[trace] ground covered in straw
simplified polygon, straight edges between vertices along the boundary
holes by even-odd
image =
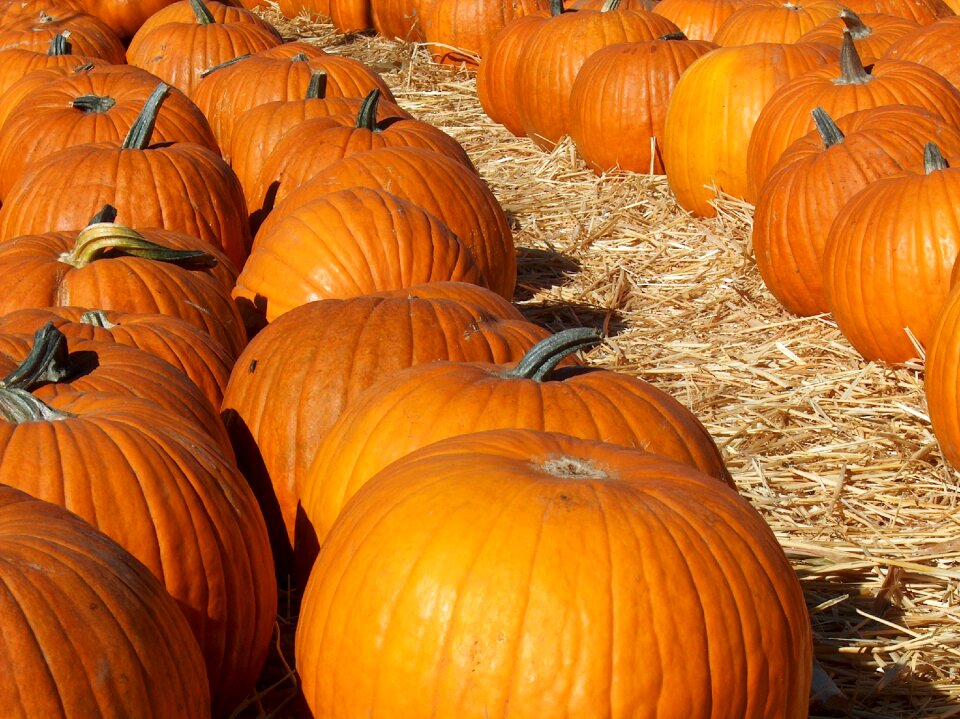
[[[366,61],[385,76],[402,107],[459,139],[513,221],[519,258],[517,302],[530,319],[555,330],[580,325],[603,327],[610,340],[586,356],[590,363],[637,375],[674,395],[699,416],[719,444],[739,488],[769,522],[801,579],[813,622],[816,653],[830,699],[814,704],[812,716],[911,718],[960,716],[960,518],[955,517],[959,477],[943,460],[926,415],[921,361],[897,367],[863,362],[827,316],[799,319],[784,312],[762,284],[750,250],[751,206],[721,199],[717,219],[694,220],[676,206],[665,179],[638,175],[596,178],[579,160],[571,143],[547,155],[525,138],[515,138],[481,112],[471,74],[432,65],[424,49],[363,36],[343,37],[327,25],[301,20],[290,23],[268,12],[284,33]],[[261,690],[241,716],[299,717],[304,714],[294,698],[292,642],[296,597],[284,594],[277,650],[264,674]]]

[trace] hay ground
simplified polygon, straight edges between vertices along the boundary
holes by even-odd
[[[740,490],[771,525],[802,582],[813,623],[816,655],[827,679],[840,693],[812,706],[812,715],[887,719],[960,716],[960,520],[955,517],[959,475],[945,463],[931,430],[924,399],[922,361],[895,367],[862,361],[828,315],[799,319],[785,312],[765,289],[750,253],[751,206],[721,198],[716,219],[693,219],[677,207],[664,178],[636,175],[594,177],[567,142],[548,155],[489,120],[480,109],[471,74],[433,65],[423,48],[364,36],[340,37],[331,26],[302,19],[290,23],[270,10],[266,14],[286,34],[365,61],[384,75],[402,107],[460,140],[513,221],[519,256],[517,302],[530,319],[553,329],[582,325],[604,327],[610,339],[587,356],[592,363],[640,377],[671,393],[699,416],[720,446]],[[295,597],[284,595],[277,651],[265,671],[260,691],[240,716],[303,717],[294,698],[295,681],[291,673]]]

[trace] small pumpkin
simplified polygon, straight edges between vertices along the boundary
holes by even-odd
[[[110,63],[121,64],[125,62],[125,50],[121,41],[108,26],[96,17],[80,12],[60,7],[41,11],[34,15],[25,15],[11,21],[0,29],[0,49],[19,47],[32,48],[38,50],[46,50],[53,38],[64,33],[69,33],[71,46],[77,54],[100,58]]]

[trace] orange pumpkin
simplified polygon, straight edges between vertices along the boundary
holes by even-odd
[[[716,31],[712,41],[724,47],[757,43],[794,43],[807,32],[841,13],[843,5],[835,0],[804,0],[800,3],[789,0],[750,0],[733,12]]]
[[[837,17],[831,19],[804,34],[797,42],[814,42],[841,45],[843,41],[843,29],[847,30],[864,65],[869,65],[879,60],[893,43],[921,26],[914,20],[902,17],[880,13],[868,13],[860,16],[845,7]]]
[[[70,43],[75,53],[103,59],[110,63],[121,64],[125,62],[125,52],[123,44],[107,25],[94,16],[64,8],[51,8],[34,15],[25,15],[11,21],[0,29],[0,49],[19,47],[31,48],[37,50],[46,50],[56,35],[69,34]]]
[[[688,39],[695,40],[711,41],[719,28],[732,13],[744,4],[744,0],[661,0],[653,7],[652,12],[664,16],[676,24]]]
[[[960,468],[960,383],[960,284],[955,284],[942,306],[931,334],[931,339],[926,353],[924,371],[924,388],[932,427],[941,449],[947,461],[956,468]],[[954,274],[959,265],[955,265]]]
[[[888,49],[884,58],[914,62],[925,66],[939,73],[956,87],[960,87],[960,55],[954,50],[960,43],[960,17],[951,16],[917,29],[893,43]]]
[[[807,718],[812,659],[811,625],[800,586],[774,535],[750,504],[716,479],[657,456],[614,445],[525,430],[496,430],[442,440],[396,461],[367,484],[344,508],[312,573],[303,598],[296,635],[296,658],[304,696],[314,714],[332,719],[363,716],[483,718],[508,714],[517,718],[736,717]]]

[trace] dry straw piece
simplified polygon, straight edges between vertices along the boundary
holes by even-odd
[[[768,521],[799,575],[810,609],[822,681],[836,690],[811,708],[812,715],[911,719],[960,716],[960,517],[955,516],[960,478],[943,460],[927,418],[920,361],[896,367],[864,362],[825,315],[799,319],[786,313],[762,284],[749,243],[752,206],[720,197],[716,219],[693,219],[677,207],[664,179],[641,175],[595,177],[578,158],[571,142],[562,142],[548,155],[488,120],[479,108],[473,75],[433,64],[424,47],[394,43],[363,35],[340,37],[331,26],[301,18],[291,22],[268,10],[282,33],[367,62],[385,76],[400,104],[418,118],[440,127],[461,142],[511,218],[519,254],[517,301],[528,318],[555,330],[582,325],[604,328],[610,340],[587,356],[591,363],[637,375],[672,394],[697,414],[720,445],[739,488]],[[289,697],[296,682],[278,659],[242,716],[300,717]],[[280,643],[291,666],[289,637],[295,616],[280,617]]]

